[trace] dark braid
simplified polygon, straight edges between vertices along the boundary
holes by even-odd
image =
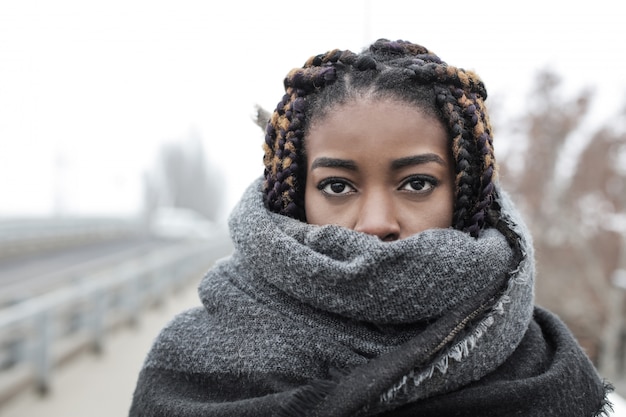
[[[265,145],[265,201],[269,210],[305,221],[304,192],[306,182],[305,137],[315,120],[320,120],[336,106],[366,95],[400,100],[417,106],[428,114],[438,118],[448,129],[451,153],[456,172],[456,189],[455,204],[452,225],[457,229],[465,231],[476,237],[484,227],[493,226],[500,212],[494,202],[496,166],[489,120],[484,101],[487,97],[485,86],[475,73],[448,65],[425,47],[404,41],[389,41],[382,38],[358,55],[348,51],[333,50],[310,58],[303,67],[292,70],[285,79],[284,84],[286,93],[274,112],[267,126]]]
[[[267,126],[264,148],[265,154],[264,158],[265,170],[265,199],[267,207],[272,211],[303,220],[305,215],[304,210],[304,189],[306,182],[306,170],[304,156],[304,141],[306,97],[336,80],[336,66],[342,56],[347,62],[355,55],[350,52],[343,52],[336,49],[325,54],[315,56],[310,58],[301,69],[293,69],[284,80],[286,93],[274,112]]]

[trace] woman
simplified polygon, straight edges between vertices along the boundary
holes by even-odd
[[[209,271],[198,289],[203,306],[180,314],[160,333],[141,371],[130,412],[131,416],[594,416],[605,414],[607,387],[560,319],[533,304],[534,261],[531,240],[521,218],[497,182],[491,131],[484,103],[488,93],[476,74],[450,66],[422,46],[402,41],[391,42],[381,39],[359,54],[336,50],[310,58],[302,68],[292,70],[285,79],[286,94],[271,117],[266,132],[264,177],[251,185],[228,220],[236,251]]]

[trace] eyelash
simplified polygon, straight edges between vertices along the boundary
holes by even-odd
[[[428,175],[414,175],[404,179],[398,191],[405,191],[410,193],[423,194],[430,193],[433,189],[437,187],[440,183],[438,179]],[[348,181],[344,179],[335,177],[331,177],[323,180],[317,185],[318,189],[325,194],[331,196],[342,196],[350,194],[356,191],[356,188]],[[351,189],[347,192],[333,193],[326,191],[325,188],[334,184],[340,184]],[[404,190],[410,183],[418,180],[419,182],[429,184],[426,190],[416,190],[414,189]]]
[[[425,194],[430,192],[440,184],[438,179],[428,175],[414,175],[405,179],[400,187],[400,190],[404,190],[407,185],[414,181],[419,181],[423,183],[429,183],[430,187],[426,190],[407,190],[405,191],[417,193]]]
[[[330,196],[343,196],[352,192],[356,191],[355,187],[348,182],[344,179],[339,178],[335,177],[331,177],[323,180],[317,185],[317,188],[323,193]],[[340,193],[336,194],[325,191],[324,189],[333,184],[341,184],[348,187],[353,190],[346,193]]]

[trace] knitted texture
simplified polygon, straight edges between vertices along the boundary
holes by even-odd
[[[225,416],[354,416],[381,415],[411,405],[416,407],[427,399],[434,409],[442,404],[431,402],[483,381],[526,379],[548,369],[553,355],[542,335],[533,321],[533,288],[534,270],[532,246],[523,224],[504,193],[499,195],[504,219],[516,241],[511,243],[496,229],[486,229],[477,239],[454,229],[429,230],[400,241],[383,242],[371,236],[335,226],[313,226],[267,210],[263,203],[261,178],[250,187],[230,217],[230,224],[235,253],[210,270],[198,289],[204,307],[186,311],[173,320],[158,337],[143,367],[130,415]],[[581,369],[578,379],[553,385],[551,394],[564,397],[559,401],[576,405],[581,413],[558,414],[544,407],[533,415],[593,416],[600,412],[604,399],[604,387],[581,350],[566,331],[553,337],[571,353],[562,360],[573,369]],[[520,349],[529,345],[543,353],[509,363]],[[577,406],[583,400],[586,410]]]

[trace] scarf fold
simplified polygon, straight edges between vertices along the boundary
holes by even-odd
[[[431,229],[400,241],[388,242],[341,227],[311,225],[267,211],[262,202],[261,179],[252,184],[230,216],[229,223],[235,250],[232,256],[215,264],[202,281],[198,291],[204,306],[179,315],[160,334],[143,366],[130,415],[162,415],[155,410],[169,410],[169,415],[264,416],[358,416],[381,415],[421,404],[471,387],[498,374],[532,335],[534,260],[529,234],[506,194],[500,194],[503,219],[515,240],[513,245],[496,229],[487,229],[476,239],[453,229]],[[593,368],[571,336],[565,337],[580,352],[572,366],[584,368],[585,378],[555,392],[586,397],[588,413],[551,414],[545,410],[534,415],[597,416],[603,409],[605,388]],[[529,369],[526,358],[512,365]],[[595,389],[581,394],[579,384]],[[153,412],[142,414],[142,407],[147,407]],[[522,375],[527,371],[514,370],[513,374]],[[550,343],[540,338],[532,343]]]

